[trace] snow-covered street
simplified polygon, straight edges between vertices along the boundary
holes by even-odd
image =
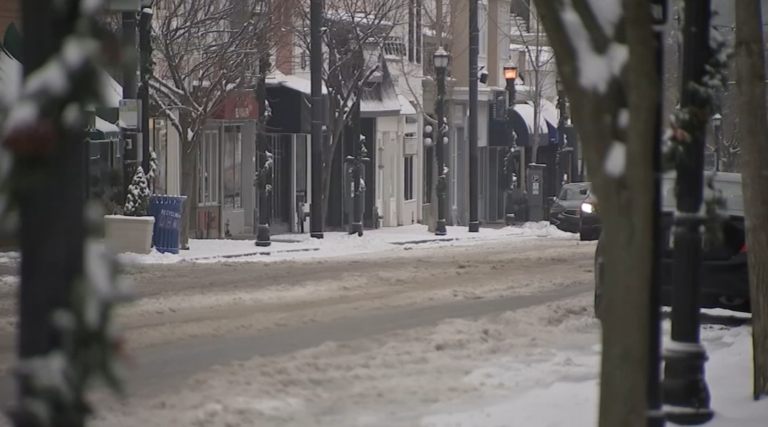
[[[100,412],[93,425],[100,427],[247,426],[413,426],[432,427],[473,426],[594,427],[596,423],[599,359],[599,323],[593,318],[592,305],[594,243],[587,243],[537,227],[515,236],[505,230],[489,230],[482,239],[400,244],[401,240],[373,235],[367,243],[381,242],[381,248],[352,255],[350,247],[333,252],[322,248],[310,256],[254,257],[156,264],[145,258],[127,266],[127,277],[133,281],[140,300],[119,312],[136,364],[129,376],[129,399],[122,403],[102,394],[97,397]],[[766,404],[750,402],[751,348],[749,329],[716,313],[702,333],[712,357],[707,369],[718,419],[710,425],[752,427],[748,420],[768,413]],[[6,368],[12,359],[16,279],[5,275],[0,282],[0,361]],[[0,382],[4,402],[11,397],[8,377]]]

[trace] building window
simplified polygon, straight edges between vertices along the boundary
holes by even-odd
[[[204,205],[217,204],[219,200],[219,163],[218,140],[218,132],[215,130],[208,130],[203,132],[203,136],[198,152],[198,205]]]
[[[225,128],[224,161],[223,169],[224,199],[223,201],[225,209],[233,210],[242,208],[241,192],[242,190],[241,180],[242,168],[242,136],[239,125]]]
[[[404,200],[407,201],[414,200],[414,156],[405,156],[404,159]]]

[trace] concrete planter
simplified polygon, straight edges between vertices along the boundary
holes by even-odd
[[[139,217],[135,217],[116,215],[108,215],[104,217],[105,223],[105,243],[108,249],[116,253],[127,253],[148,254],[151,250],[152,241],[155,218],[151,216]]]

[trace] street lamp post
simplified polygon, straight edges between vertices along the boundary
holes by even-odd
[[[714,139],[715,169],[716,171],[720,171],[721,165],[722,136],[722,115],[718,113],[713,116],[711,120],[713,125],[714,135]]]
[[[562,80],[558,77],[556,81],[556,85],[558,97],[557,100],[557,107],[559,112],[558,129],[558,136],[555,167],[556,175],[556,194],[559,194],[561,187],[564,183],[561,162],[562,153],[565,147],[565,143],[566,139],[565,134],[567,120],[568,120],[566,108],[566,97]]]
[[[710,52],[709,44],[711,9],[710,0],[692,2],[684,8],[682,87],[681,96],[681,108],[685,110],[692,109],[693,121],[687,130],[691,137],[682,147],[683,160],[677,163],[677,208],[674,217],[674,254],[671,343],[664,351],[665,365],[664,369],[663,392],[666,420],[683,425],[693,425],[704,424],[713,418],[714,414],[710,407],[710,395],[705,376],[705,364],[708,356],[700,341],[700,308],[699,304],[702,251],[702,233],[705,217],[701,212],[703,197],[703,175],[706,120],[696,119],[700,94],[690,86],[703,84]]]
[[[469,136],[469,223],[468,232],[479,232],[479,186],[478,153],[478,128],[479,104],[478,100],[479,82],[479,69],[478,65],[479,49],[479,0],[470,0],[469,9],[469,104]]]
[[[514,131],[512,119],[514,112],[516,97],[515,83],[518,73],[517,67],[513,65],[508,65],[504,67],[504,77],[506,81],[507,101],[507,114],[506,125],[508,133],[508,151],[505,160],[504,170],[506,174],[508,183],[506,192],[507,194],[505,206],[506,222],[510,226],[514,222],[513,203],[511,191],[515,185],[515,178],[516,172],[514,158],[517,147],[516,134]]]
[[[324,229],[322,209],[323,197],[322,180],[323,168],[323,116],[324,112],[322,88],[323,47],[322,42],[323,12],[324,4],[323,0],[310,0],[310,63],[311,97],[311,194],[310,221],[310,234],[312,238],[324,239]]]
[[[446,125],[445,118],[446,74],[450,58],[448,53],[440,46],[434,55],[434,64],[436,72],[437,82],[437,103],[436,101],[437,128],[435,134],[435,143],[437,159],[437,169],[438,173],[437,192],[438,214],[436,225],[435,234],[439,236],[443,236],[447,234],[445,215],[446,213],[447,191],[447,177],[445,171],[445,157],[444,159],[446,137],[445,132]]]

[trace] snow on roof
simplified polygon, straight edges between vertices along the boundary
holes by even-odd
[[[115,125],[97,116],[96,115],[95,122],[95,127],[96,129],[105,133],[120,133],[120,129]]]
[[[279,85],[311,96],[311,81],[294,75],[286,75],[278,71],[276,71],[267,77],[267,84]],[[322,93],[327,95],[327,89],[324,83],[322,83]]]
[[[122,98],[122,86],[103,69],[99,68],[99,74],[101,89],[105,97],[105,107],[114,108],[119,108],[119,102]]]
[[[402,95],[398,95],[398,99],[400,103],[401,107],[401,111],[400,114],[403,115],[416,115],[417,113],[416,109],[415,109],[411,103],[406,97]]]

